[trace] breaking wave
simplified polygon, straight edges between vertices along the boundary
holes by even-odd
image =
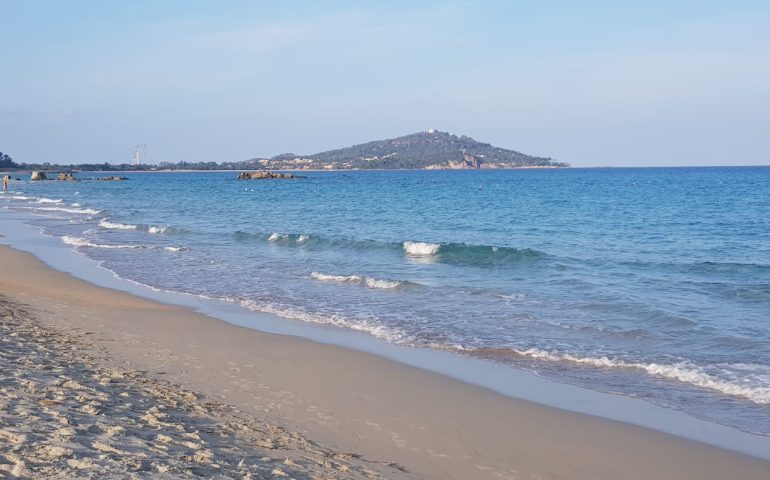
[[[106,229],[125,230],[134,230],[143,231],[152,234],[166,234],[183,232],[183,230],[167,226],[160,226],[128,224],[123,224],[123,223],[108,221],[110,220],[106,218],[99,221],[99,226]]]
[[[406,253],[412,255],[425,256],[429,256],[434,255],[440,250],[441,246],[440,244],[431,243],[423,242],[405,241],[403,244],[403,248]]]
[[[277,245],[321,250],[326,249],[353,250],[379,250],[385,252],[399,252],[411,258],[441,263],[475,266],[500,266],[511,265],[524,261],[534,261],[547,258],[548,254],[534,249],[467,244],[463,243],[434,243],[414,241],[405,241],[400,243],[361,239],[355,239],[298,233],[254,233],[238,231],[234,234],[236,240],[244,242],[255,241],[268,242]]]
[[[44,197],[43,197],[36,199],[36,203],[43,204],[57,204],[62,202],[64,200],[60,199],[52,199]]]
[[[503,247],[460,243],[434,243],[407,241],[401,245],[407,256],[427,258],[433,261],[457,265],[474,266],[497,266],[512,265],[524,261],[533,261],[546,258],[548,254],[537,250],[526,248]]]
[[[70,245],[77,247],[84,247],[106,249],[147,249],[152,247],[144,245],[111,244],[102,244],[94,243],[81,237],[67,235],[60,238],[64,243]]]
[[[23,207],[31,210],[40,211],[46,211],[61,212],[77,214],[96,215],[103,211],[89,208],[77,208],[55,207]]]
[[[706,368],[684,361],[671,364],[632,362],[612,359],[606,356],[596,357],[588,356],[584,357],[563,353],[556,353],[534,348],[524,350],[503,348],[465,348],[455,345],[455,349],[478,356],[495,357],[512,356],[550,362],[567,362],[599,368],[616,368],[640,370],[650,375],[673,380],[722,393],[727,395],[741,397],[757,404],[770,405],[770,368],[760,365],[738,364],[718,364]],[[721,376],[735,378],[735,380],[726,379]],[[745,381],[752,377],[754,381]]]
[[[137,225],[128,224],[124,224],[116,222],[111,222],[107,219],[103,219],[99,222],[99,226],[106,229],[132,230],[137,230]]]
[[[287,234],[286,234],[273,233],[268,236],[267,241],[274,242],[276,242],[289,239],[289,235]]]
[[[362,319],[353,319],[334,314],[326,315],[320,315],[309,313],[297,308],[274,304],[269,302],[261,302],[253,300],[243,300],[223,299],[227,301],[233,301],[250,310],[274,314],[282,317],[311,323],[335,326],[368,333],[377,338],[397,344],[410,344],[410,338],[404,331]]]
[[[395,289],[400,287],[413,286],[418,286],[414,283],[394,280],[383,279],[379,279],[367,276],[351,275],[346,276],[342,275],[333,275],[316,272],[311,272],[310,277],[321,282],[336,283],[345,283],[361,285],[373,289]]]

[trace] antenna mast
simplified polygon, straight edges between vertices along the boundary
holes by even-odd
[[[141,145],[137,144],[134,148],[134,153],[132,163],[132,165],[140,165],[147,162],[147,145],[145,144]]]

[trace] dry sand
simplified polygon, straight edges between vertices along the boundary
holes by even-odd
[[[541,479],[770,479],[769,462],[638,427],[507,398],[484,389],[367,354],[235,326],[179,307],[165,305],[93,285],[49,268],[30,255],[0,246],[0,336],[0,477],[71,478],[215,477],[248,478],[370,478]]]
[[[255,416],[247,415],[215,399],[209,400],[166,381],[154,379],[139,372],[113,366],[107,355],[75,335],[38,325],[25,309],[0,297],[0,368],[3,373],[0,385],[0,477],[23,478],[133,478],[186,478],[191,477],[218,478],[384,478],[371,468],[392,472],[352,455],[331,450]]]

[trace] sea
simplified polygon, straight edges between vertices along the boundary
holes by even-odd
[[[727,168],[623,168],[462,171],[379,171],[299,172],[305,177],[292,180],[236,180],[237,172],[129,172],[123,182],[85,181],[13,182],[10,191],[0,194],[0,207],[26,215],[27,221],[123,278],[159,289],[196,295],[256,312],[268,312],[293,320],[360,331],[384,341],[415,348],[449,351],[598,391],[630,396],[750,433],[770,436],[770,167]],[[82,173],[82,179],[103,174]]]

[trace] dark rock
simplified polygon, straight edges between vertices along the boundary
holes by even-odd
[[[112,176],[110,177],[104,177],[98,178],[95,180],[104,181],[123,181],[130,180],[126,177],[118,176]]]
[[[290,173],[276,173],[265,171],[255,171],[253,172],[243,172],[238,175],[238,179],[254,180],[259,179],[288,179],[303,178]]]

